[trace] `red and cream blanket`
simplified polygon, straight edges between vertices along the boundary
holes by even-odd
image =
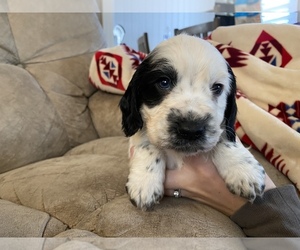
[[[300,191],[300,46],[300,26],[293,25],[257,24],[246,24],[242,25],[216,28],[207,40],[217,48],[231,66],[237,78],[237,101],[238,111],[236,125],[236,131],[241,141],[260,151],[273,166],[289,178]],[[90,82],[101,90],[117,94],[123,94],[136,68],[146,55],[131,49],[125,45],[104,49],[96,52],[90,65]]]

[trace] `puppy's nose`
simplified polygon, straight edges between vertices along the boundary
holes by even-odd
[[[187,120],[186,121],[182,121],[178,124],[177,131],[180,136],[185,139],[191,140],[195,140],[200,138],[203,137],[205,129],[205,125],[203,122],[199,122]]]

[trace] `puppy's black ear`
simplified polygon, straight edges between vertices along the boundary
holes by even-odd
[[[226,133],[227,139],[230,141],[235,142],[236,138],[235,129],[235,124],[237,111],[236,98],[236,81],[235,76],[230,66],[228,64],[228,71],[230,76],[231,86],[231,90],[228,96],[227,97],[227,103],[225,112],[224,117],[225,117]]]
[[[122,128],[124,132],[127,137],[134,135],[138,130],[142,128],[143,124],[143,121],[140,112],[141,102],[141,98],[138,92],[139,92],[138,81],[137,73],[138,69],[137,70],[134,74],[128,86],[128,87],[120,101],[119,105],[122,113]]]

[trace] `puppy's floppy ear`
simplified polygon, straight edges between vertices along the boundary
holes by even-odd
[[[137,131],[143,127],[143,122],[140,111],[141,103],[141,97],[138,92],[139,92],[138,81],[138,76],[137,78],[139,68],[134,74],[128,86],[128,87],[120,101],[119,105],[122,113],[122,128],[124,132],[127,137],[134,135]]]
[[[236,98],[236,81],[235,76],[230,66],[228,65],[227,64],[229,74],[230,76],[231,90],[228,96],[227,97],[227,102],[224,117],[225,117],[226,133],[227,139],[230,141],[235,142],[236,138],[235,129],[235,124],[237,111]]]

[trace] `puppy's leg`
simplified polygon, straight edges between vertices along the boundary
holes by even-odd
[[[143,210],[148,210],[150,209],[161,200],[164,194],[164,187],[163,185],[165,177],[165,170],[166,166],[165,157],[162,152],[153,145],[148,142],[145,142],[134,146],[135,148],[134,153],[131,158],[130,165],[130,171],[126,188],[129,195],[132,203]]]
[[[261,165],[247,149],[239,142],[220,142],[216,147],[216,149],[213,154],[213,161],[217,168],[219,173],[225,181],[229,190],[233,193],[242,196],[253,202],[257,195],[260,196],[262,195],[265,187],[265,173],[264,169]]]

